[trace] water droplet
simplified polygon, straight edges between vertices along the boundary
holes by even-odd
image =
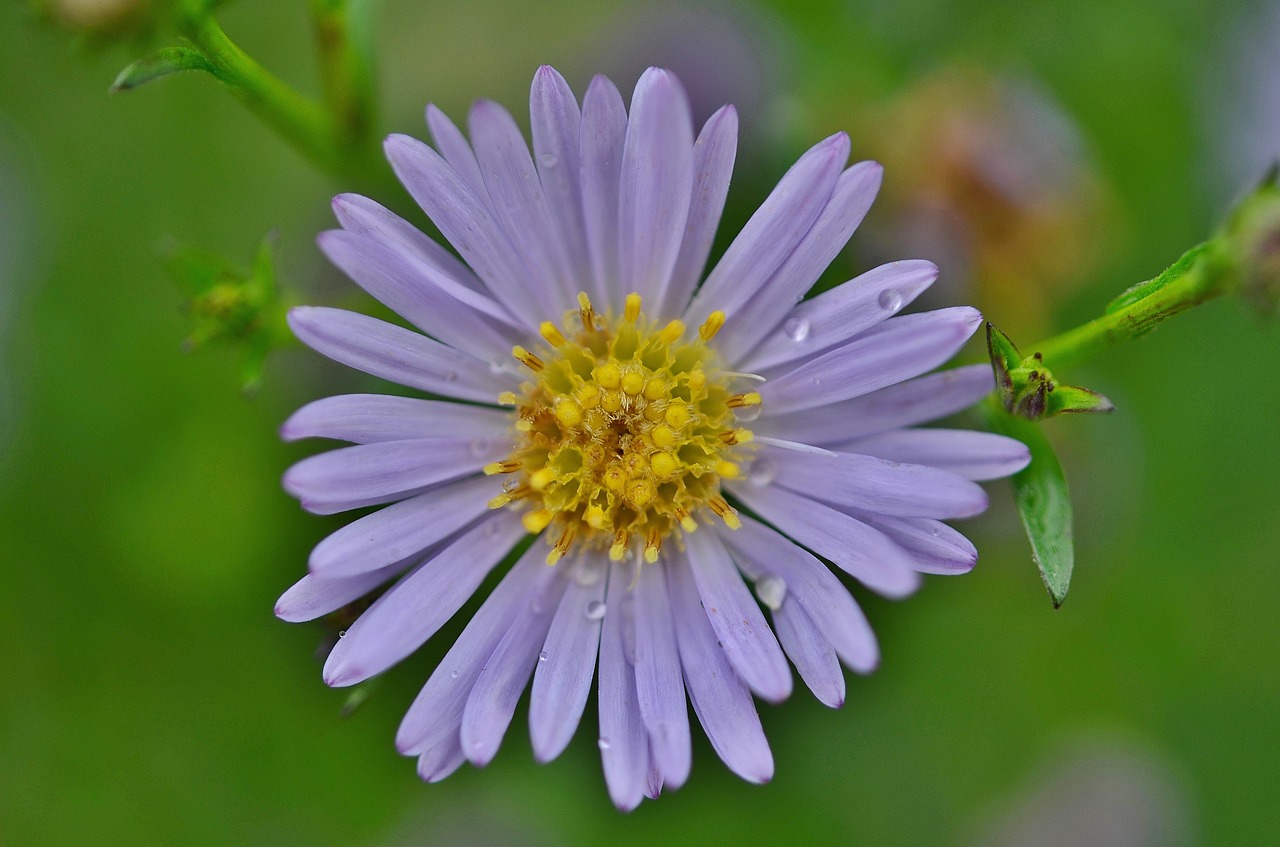
[[[506,360],[496,359],[489,362],[488,367],[491,374],[496,375],[501,375],[507,372],[507,364]]]
[[[338,633],[338,637],[341,638],[345,637],[346,633],[346,630],[340,630]]]
[[[740,407],[733,410],[735,417],[739,420],[745,422],[753,421],[758,418],[761,412],[761,404],[755,404]]]
[[[931,535],[936,537],[940,535],[940,528],[936,526],[930,528]]]
[[[801,318],[790,318],[783,324],[783,330],[787,337],[796,342],[801,342],[807,339],[809,335],[811,327],[810,323],[807,319]]]
[[[903,307],[903,300],[902,296],[898,291],[891,289],[884,289],[878,296],[878,303],[881,308],[889,312],[896,312]]]
[[[586,618],[590,620],[601,620],[604,616],[607,608],[605,602],[597,600],[593,600],[586,605],[585,614]]]
[[[544,662],[548,660],[548,651],[542,651],[539,655],[539,661]]]
[[[459,672],[458,670],[455,670],[451,671],[450,676],[453,680],[459,677]]]
[[[558,160],[557,156],[553,153],[548,152],[540,154],[539,159],[541,165],[548,168],[553,167],[557,164]]]
[[[811,381],[812,385],[816,388],[820,388],[822,384],[822,381],[820,377],[813,377]]]
[[[770,485],[776,476],[777,469],[774,463],[766,457],[758,456],[750,463],[746,474],[748,482],[758,487]]]
[[[609,750],[611,745],[609,740],[604,737],[599,737],[597,743],[600,750],[605,751]]]
[[[456,382],[458,378],[457,372],[449,372],[444,375],[444,381],[451,383]]]
[[[762,578],[756,583],[756,593],[762,603],[767,607],[775,611],[781,608],[787,594],[787,586],[784,580],[780,577],[770,575]]]

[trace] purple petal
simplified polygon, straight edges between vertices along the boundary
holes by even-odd
[[[396,739],[397,750],[406,755],[422,754],[458,735],[466,702],[482,669],[517,616],[528,606],[530,597],[540,594],[542,585],[556,576],[555,570],[545,565],[545,549],[534,544],[517,562],[485,601],[431,676],[403,718]]]
[[[693,134],[690,108],[685,93],[676,79],[666,70],[651,68],[644,72],[634,90],[623,152],[619,196],[619,274],[615,298],[635,291],[655,306],[663,300],[680,249],[690,205],[693,174]]]
[[[655,309],[655,314],[678,314],[684,311],[704,271],[727,195],[736,154],[738,117],[733,106],[723,106],[707,121],[694,144],[693,179],[691,202],[681,246],[664,301]]]
[[[324,398],[304,405],[281,426],[281,436],[286,442],[311,437],[334,439],[362,444],[428,438],[444,438],[470,436],[477,438],[493,438],[509,435],[512,425],[512,415],[509,411],[443,401],[434,401],[380,394],[349,394]]]
[[[974,480],[990,480],[1006,477],[1024,468],[1030,460],[1029,450],[1021,441],[993,433],[954,429],[932,428],[894,430],[850,441],[835,448],[879,457],[890,461],[932,466]]]
[[[631,574],[625,563],[611,563],[606,599],[607,603],[600,640],[598,705],[600,734],[599,745],[605,778],[612,801],[621,811],[629,811],[638,805],[645,791],[649,769],[648,739],[638,706],[634,671],[626,656],[624,629],[633,625],[623,613]]]
[[[718,345],[727,362],[736,363],[749,354],[770,331],[782,323],[787,314],[844,247],[872,204],[880,185],[883,170],[878,163],[868,161],[856,164],[841,174],[824,208],[794,250],[754,297],[743,305],[726,325]]]
[[[826,445],[895,428],[927,422],[959,412],[979,401],[995,387],[990,365],[975,364],[928,375],[896,384],[850,400],[797,412],[775,415],[767,404],[752,428],[757,434],[789,439],[816,445]]]
[[[373,318],[343,310],[319,307],[294,307],[288,314],[289,325],[299,339],[318,352],[345,365],[400,384],[426,391],[473,401],[493,403],[500,393],[518,387],[519,381],[514,375],[497,372],[483,361],[414,332]]]
[[[378,586],[396,576],[403,568],[399,562],[384,568],[344,578],[320,579],[309,573],[286,591],[278,600],[274,610],[277,617],[288,622],[301,622],[310,621],[331,613],[361,598]]]
[[[326,578],[352,575],[380,568],[411,557],[466,525],[488,511],[488,501],[501,491],[501,480],[488,477],[473,477],[435,488],[409,499],[393,504],[344,526],[321,541],[312,551],[309,565],[311,572]]]
[[[859,673],[869,673],[879,665],[879,652],[875,635],[861,610],[848,591],[825,564],[778,532],[750,518],[743,516],[740,530],[718,529],[720,536],[731,549],[734,559],[746,574],[757,580],[772,576],[781,580],[787,589],[782,603],[785,609],[792,599],[802,606],[810,619],[830,642],[847,666]]]
[[[808,361],[778,376],[768,372],[770,379],[760,390],[766,406],[778,413],[814,408],[859,396],[918,375],[947,361],[961,348],[981,322],[981,314],[969,307],[954,307],[936,311],[902,316],[885,321],[854,340]]]
[[[518,126],[508,111],[493,101],[482,100],[474,105],[469,116],[472,141],[493,206],[496,217],[528,270],[524,284],[537,294],[542,315],[556,316],[574,304],[576,289],[528,148]]]
[[[557,571],[554,579],[544,582],[533,596],[528,606],[519,612],[481,670],[464,708],[460,735],[464,752],[473,765],[483,766],[489,763],[496,754],[514,713],[516,705],[529,680],[566,587],[562,571]]]
[[[761,783],[769,781],[773,774],[773,759],[749,691],[734,671],[716,640],[716,634],[698,599],[697,588],[684,553],[667,553],[665,569],[685,682],[693,708],[716,753],[732,771],[747,781]]]
[[[761,697],[772,702],[780,702],[790,694],[792,685],[789,667],[775,638],[750,592],[746,587],[719,539],[714,533],[696,532],[685,536],[690,567],[704,608],[726,657],[743,681]]]
[[[316,514],[329,514],[407,498],[441,483],[477,473],[489,462],[503,457],[510,448],[510,435],[493,438],[433,438],[374,443],[333,450],[304,459],[291,467],[284,475],[284,489],[301,501],[304,508]]]
[[[433,104],[428,104],[426,111],[426,121],[436,148],[443,158],[483,202],[486,208],[491,208],[491,202],[474,152],[461,131],[446,115]]]
[[[748,371],[763,370],[822,352],[851,338],[898,312],[936,280],[938,268],[930,262],[919,260],[905,260],[880,266],[796,306],[786,318],[762,343],[747,354],[738,367]]]
[[[698,327],[713,311],[723,310],[732,322],[740,310],[755,296],[801,241],[829,200],[849,151],[849,139],[844,133],[837,133],[811,148],[790,169],[744,227],[707,278],[686,311],[685,320],[688,325]]]
[[[439,630],[473,594],[490,571],[525,534],[519,516],[508,510],[491,515],[458,537],[434,556],[421,563],[373,603],[355,622],[333,648],[325,664],[324,677],[327,684],[337,687],[353,685],[387,669],[414,651]]]
[[[334,213],[342,228],[357,235],[371,238],[398,252],[406,254],[431,267],[447,278],[474,292],[483,292],[486,288],[472,270],[415,226],[374,201],[361,195],[348,193],[336,196],[332,202]],[[503,310],[500,314],[508,321],[513,320]]]
[[[564,78],[550,66],[544,65],[536,72],[531,88],[530,107],[533,149],[538,173],[547,204],[552,213],[551,222],[565,251],[574,293],[587,289],[590,283],[590,261],[587,252],[581,186],[581,168],[579,150],[581,126],[581,114],[575,97]]]
[[[784,601],[783,605],[772,613],[773,624],[779,640],[802,678],[818,700],[831,708],[839,708],[843,705],[845,696],[845,682],[836,652],[822,632],[813,622],[799,603],[788,603]]]
[[[937,521],[925,518],[897,518],[879,515],[857,515],[882,532],[912,557],[918,572],[947,575],[965,573],[972,569],[977,561],[978,555],[975,547],[966,537],[952,527]]]
[[[370,294],[428,334],[460,350],[475,351],[485,359],[507,358],[511,345],[511,332],[514,322],[496,302],[466,287],[408,253],[400,252],[373,239],[342,230],[331,230],[320,234],[316,242],[332,263]],[[499,326],[493,316],[501,317],[505,326]]]
[[[534,330],[538,324],[537,317],[547,308],[539,303],[540,290],[529,285],[531,271],[502,228],[487,196],[482,198],[440,155],[426,145],[408,136],[390,135],[384,144],[387,157],[400,181],[462,257],[515,317],[523,320]]]
[[[675,789],[684,784],[691,768],[691,739],[683,678],[666,583],[661,565],[640,567],[634,591],[635,661],[637,695],[640,714],[649,735],[652,757],[666,784]]]
[[[950,472],[922,465],[902,464],[853,453],[823,455],[792,450],[765,449],[758,460],[770,462],[774,471],[774,483],[811,498],[839,506],[850,506],[868,513],[910,517],[950,518],[969,517],[983,512],[988,504],[987,494],[977,484]]]
[[[418,763],[418,773],[423,780],[429,783],[436,783],[446,778],[458,769],[466,760],[461,747],[460,739],[455,735],[420,756]]]
[[[621,165],[627,125],[627,115],[621,96],[613,83],[603,76],[597,76],[592,81],[584,98],[581,127],[581,183],[583,195],[584,223],[593,272],[593,287],[588,290],[599,309],[621,309],[626,292],[618,293],[618,220]]]
[[[830,507],[775,485],[760,487],[749,484],[734,484],[728,489],[754,511],[801,544],[828,559],[878,593],[894,598],[906,596],[918,588],[920,580],[908,556],[881,533],[866,524]]]
[[[531,739],[535,757],[540,762],[547,762],[557,757],[567,746],[580,721],[591,688],[600,638],[601,621],[589,612],[605,599],[606,568],[602,562],[584,567],[571,579],[552,622],[536,668],[531,694],[529,715]]]

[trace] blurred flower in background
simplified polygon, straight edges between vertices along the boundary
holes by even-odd
[[[917,255],[934,260],[942,272],[928,302],[966,300],[975,303],[1000,325],[1019,337],[1043,333],[1053,309],[1071,286],[1086,282],[1106,247],[1106,193],[1069,115],[1030,80],[998,76],[973,67],[951,67],[929,76],[883,103],[855,114],[856,133],[868,154],[880,160],[892,176],[885,183],[882,212],[860,233],[857,243],[874,261],[897,255]]]

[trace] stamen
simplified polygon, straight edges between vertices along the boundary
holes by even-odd
[[[582,407],[572,399],[565,398],[557,401],[554,413],[556,419],[564,428],[571,428],[578,425],[582,421],[583,415]]]
[[[709,341],[718,333],[725,323],[726,317],[725,313],[719,309],[711,313],[699,329],[699,336],[705,341]]]
[[[539,533],[549,525],[554,516],[552,512],[546,508],[542,508],[525,514],[522,518],[522,522],[527,532],[531,534],[535,534]]]
[[[716,515],[718,515],[730,529],[740,529],[741,524],[736,511],[727,502],[722,496],[717,496],[712,498],[708,501],[708,505]]]
[[[516,345],[512,350],[512,355],[522,364],[536,372],[544,371],[545,365],[542,360],[522,346]]]
[[[589,332],[595,331],[595,312],[588,296],[585,292],[579,292],[577,299],[583,328]]]
[[[685,330],[685,324],[681,321],[677,319],[671,321],[662,329],[658,335],[659,342],[665,345],[672,344],[684,334]]]
[[[614,540],[609,552],[611,561],[621,561],[624,556],[630,540],[630,533],[625,530],[619,530],[615,535]]]
[[[566,554],[572,545],[576,535],[577,524],[571,521],[566,523],[565,528],[555,543],[553,548],[548,554],[545,562],[549,565],[554,565]]]
[[[761,404],[761,395],[757,392],[750,392],[731,395],[725,402],[728,407],[732,409],[747,407]]]
[[[531,491],[527,485],[521,485],[508,491],[503,492],[488,501],[488,509],[494,509],[501,508],[528,495]]]
[[[497,462],[493,462],[484,466],[483,471],[486,475],[491,475],[513,473],[522,468],[522,462],[517,459],[508,458]]]
[[[499,394],[498,399],[499,404],[509,406],[517,406],[518,400],[514,392],[507,391]]]
[[[550,468],[544,467],[529,475],[529,485],[535,491],[543,491],[555,480],[556,472]]]
[[[554,348],[562,348],[567,342],[560,330],[551,321],[545,321],[540,324],[539,330],[542,337]]]
[[[640,295],[636,293],[630,293],[625,297],[624,314],[624,318],[627,323],[635,324],[638,319],[640,314],[642,301]]]
[[[715,469],[716,473],[722,478],[727,479],[737,479],[740,475],[740,466],[736,463],[730,461],[722,460],[716,463]]]
[[[647,563],[652,564],[657,563],[662,543],[662,536],[656,528],[649,531],[646,538],[644,554],[644,558]]]
[[[721,432],[718,435],[719,440],[728,446],[749,443],[754,440],[754,433],[746,429],[738,429]]]

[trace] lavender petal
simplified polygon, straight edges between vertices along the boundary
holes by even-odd
[[[822,632],[813,622],[799,603],[788,603],[784,601],[783,605],[772,613],[773,625],[780,642],[802,678],[818,700],[831,708],[839,708],[843,705],[845,696],[845,682],[836,652]]]
[[[286,591],[277,602],[274,611],[277,617],[288,622],[304,622],[314,620],[331,613],[361,598],[378,586],[396,576],[403,569],[400,562],[383,568],[349,577],[324,579],[308,574]]]
[[[530,108],[533,149],[538,175],[551,213],[551,221],[565,250],[573,291],[586,290],[590,282],[590,261],[587,253],[582,195],[580,154],[581,114],[574,94],[562,76],[548,65],[543,65],[536,73],[531,87]]]
[[[509,411],[457,403],[377,394],[351,394],[332,396],[311,402],[298,410],[280,427],[281,438],[287,442],[306,438],[325,438],[364,444],[427,438],[453,438],[467,436],[478,438],[499,438],[510,433],[512,416]]]
[[[649,735],[652,758],[665,783],[674,789],[684,784],[691,768],[691,740],[685,691],[670,604],[662,567],[641,567],[634,590],[635,662],[637,698],[640,714]]]
[[[645,791],[649,769],[648,739],[638,706],[634,670],[626,658],[624,627],[632,625],[621,612],[631,578],[629,568],[623,563],[611,563],[600,644],[598,693],[601,760],[610,797],[618,810],[629,811],[639,804]]]
[[[913,559],[916,570],[922,573],[950,575],[965,573],[972,569],[977,561],[978,555],[975,547],[966,537],[953,528],[938,521],[925,518],[897,518],[880,515],[864,515],[855,515],[882,532]]]
[[[929,428],[925,429],[900,429],[861,438],[837,445],[833,449],[870,455],[890,461],[935,467],[972,480],[991,480],[1009,476],[1025,467],[1030,460],[1030,451],[1021,441],[993,433],[955,429]]]
[[[618,227],[620,181],[624,142],[628,120],[622,98],[614,84],[603,76],[597,76],[592,81],[584,98],[580,133],[581,171],[585,231],[592,269],[592,287],[587,291],[600,309],[621,309],[626,292],[617,293],[619,232]]]

